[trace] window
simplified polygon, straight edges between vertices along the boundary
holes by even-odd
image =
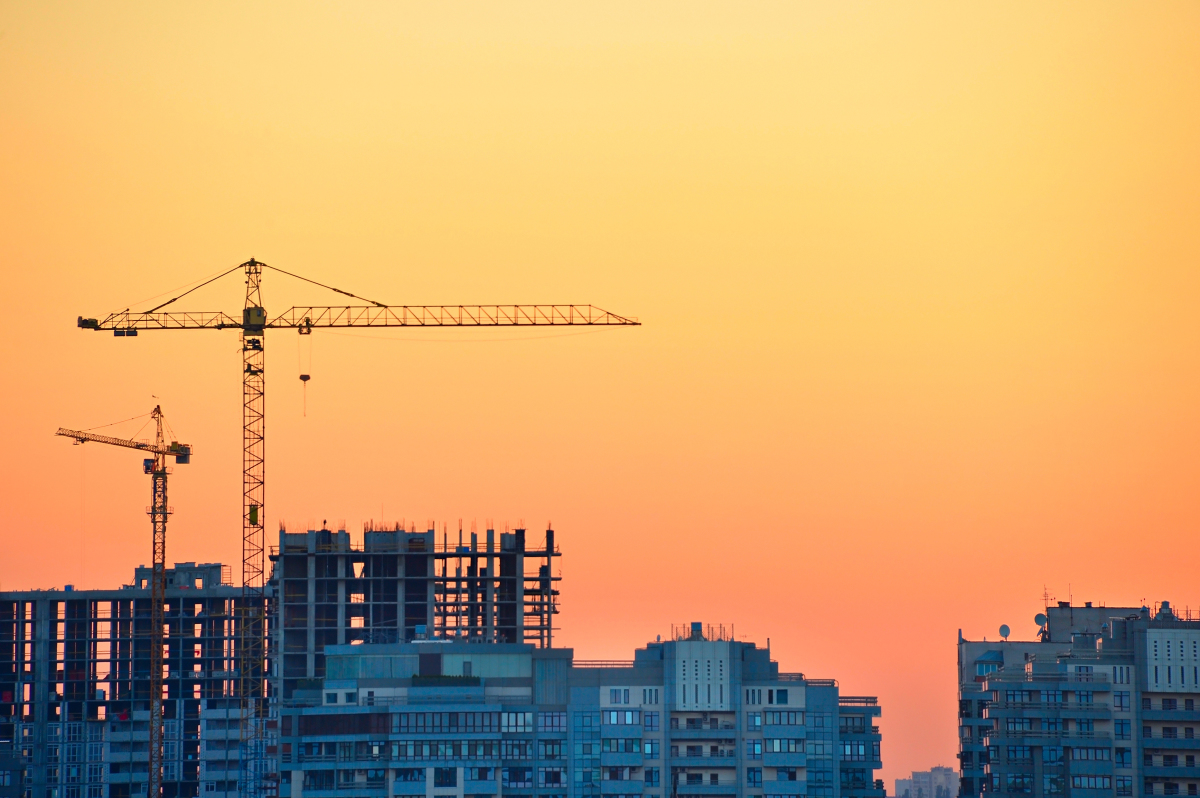
[[[642,742],[640,738],[627,739],[611,738],[606,738],[602,740],[602,751],[605,753],[642,753]]]
[[[842,734],[861,734],[865,732],[865,718],[862,716],[841,716],[839,719],[839,729]]]
[[[1110,749],[1106,748],[1091,747],[1083,748],[1078,747],[1072,749],[1072,759],[1076,761],[1108,761],[1110,757]]]
[[[395,780],[405,782],[425,782],[426,772],[425,768],[402,768],[395,771]]]
[[[1032,756],[1030,746],[1007,746],[1006,754],[1008,763],[1032,763]]]
[[[660,731],[660,713],[656,711],[652,712],[643,712],[643,718],[644,722],[643,727],[646,731]]]
[[[1065,790],[1065,780],[1063,776],[1059,775],[1052,775],[1048,774],[1043,776],[1043,792],[1048,795],[1057,794],[1062,794]]]
[[[1169,755],[1163,755],[1163,767],[1179,767],[1179,760],[1178,755],[1171,754]]]
[[[563,758],[563,748],[564,744],[562,741],[550,740],[543,740],[538,742],[538,759],[549,759],[554,760]]]
[[[1142,697],[1142,710],[1149,710],[1152,708],[1151,703],[1151,699],[1148,697]]]
[[[1032,718],[1016,718],[1010,717],[1006,719],[1006,731],[1032,731]]]
[[[468,767],[464,769],[464,780],[469,781],[494,781],[495,768],[489,767]],[[424,781],[424,769],[421,769],[422,774],[421,781]]]
[[[1117,711],[1130,711],[1130,693],[1127,691],[1116,691],[1113,693],[1114,703],[1114,709]]]
[[[1116,748],[1114,754],[1114,765],[1118,768],[1132,768],[1132,753],[1130,748]]]
[[[642,694],[643,692],[642,704],[656,704],[660,703],[660,697],[659,688],[643,688]]]
[[[635,774],[636,768],[622,766],[620,767],[606,767],[602,768],[602,778],[606,781],[631,781]]]
[[[1107,776],[1079,775],[1072,775],[1072,788],[1076,789],[1111,790],[1111,777]]]
[[[765,721],[767,725],[805,725],[805,713],[802,711],[769,711],[765,713]]]
[[[1032,793],[1032,775],[1028,774],[1005,774],[1005,792],[1010,793]]]
[[[357,698],[357,692],[345,692],[344,697],[344,703],[349,704],[356,704],[358,699]]]
[[[866,761],[866,742],[848,741],[841,742],[841,761]]]
[[[338,696],[336,692],[329,692],[325,694],[325,702],[328,704],[336,704],[338,701]]]
[[[538,732],[566,732],[566,712],[542,712],[538,714]]]
[[[1162,698],[1162,709],[1166,711],[1173,711],[1177,709],[1177,700],[1173,698]]]
[[[765,740],[765,746],[764,750],[768,753],[805,753],[806,749],[806,740],[802,738],[774,738]]]
[[[609,710],[601,712],[603,723],[609,725],[637,725],[641,723],[641,712],[637,710],[628,710],[624,711],[616,710]]]
[[[1114,720],[1114,735],[1117,740],[1127,740],[1131,739],[1131,721],[1127,719],[1125,720]]]
[[[1162,737],[1168,739],[1174,739],[1178,738],[1178,727],[1163,727],[1162,732]]]
[[[761,729],[762,725],[762,713],[758,712],[751,712],[746,714],[746,731],[756,731]]]
[[[1133,777],[1127,776],[1119,776],[1115,778],[1116,796],[1133,796]]]
[[[1076,692],[1076,701],[1080,704],[1090,704],[1094,703],[1094,691],[1088,690],[1086,691],[1080,690]]]
[[[657,767],[649,767],[644,769],[644,784],[647,786],[660,786],[660,769]]]
[[[746,758],[754,760],[761,759],[763,750],[763,740],[746,740]]]
[[[1044,764],[1049,765],[1057,765],[1062,763],[1063,759],[1063,748],[1060,746],[1045,746],[1042,750],[1042,759]]]
[[[1091,734],[1095,731],[1094,725],[1095,723],[1094,719],[1077,719],[1075,722],[1076,732]]]
[[[787,705],[789,701],[788,689],[777,689],[775,692],[775,703],[781,705]]]
[[[628,688],[612,688],[610,691],[610,704],[616,705],[623,704],[629,704],[630,692]]]
[[[533,712],[501,712],[501,732],[531,732],[534,730],[533,725]]]
[[[530,767],[505,767],[501,769],[502,773],[502,786],[513,788],[533,788],[533,769]]]
[[[758,767],[747,768],[747,785],[750,787],[762,787],[762,768]]]
[[[1194,711],[1195,707],[1194,699],[1185,699],[1185,705],[1184,707],[1185,711]]]
[[[566,781],[565,768],[559,766],[555,767],[540,767],[538,770],[538,787],[566,787]]]
[[[658,759],[660,756],[660,751],[661,741],[655,737],[644,741],[643,744],[643,752],[646,759]]]

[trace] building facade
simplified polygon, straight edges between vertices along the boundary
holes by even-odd
[[[845,796],[882,798],[884,791],[873,775],[880,763],[879,705],[874,698],[840,696],[836,682],[780,672],[764,648],[731,639],[722,629],[694,624],[669,640],[650,643],[627,662],[576,662],[572,650],[503,643],[479,644],[438,637],[406,643],[326,647],[327,674],[316,689],[296,690],[281,708],[280,791],[283,796],[478,796]]]
[[[27,798],[132,798],[146,794],[148,755],[150,632],[150,568],[138,567],[132,583],[115,590],[49,590],[0,593],[0,755],[11,753],[22,766],[20,793]],[[238,772],[237,626],[242,590],[229,584],[228,570],[219,564],[179,563],[167,570],[164,653],[164,795],[168,798],[194,798],[205,781],[236,783]],[[233,747],[226,742],[227,731],[214,735],[205,720],[208,715],[233,716]],[[7,787],[0,776],[0,796]]]
[[[1158,609],[1073,608],[1064,603],[1048,609],[1041,641],[1017,660],[1012,651],[995,648],[973,652],[960,642],[960,670],[965,652],[975,670],[978,690],[960,694],[960,727],[979,730],[961,733],[962,795],[975,795],[982,791],[1044,795],[1120,796],[1149,795],[1197,795],[1200,788],[1196,732],[1200,722],[1195,700],[1200,697],[1200,621],[1180,618],[1165,601]]]

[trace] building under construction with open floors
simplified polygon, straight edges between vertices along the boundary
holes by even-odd
[[[150,567],[136,568],[133,583],[111,590],[60,589],[0,592],[0,757],[10,750],[23,764],[24,798],[134,798],[145,795],[148,774],[150,633]],[[179,563],[166,571],[164,666],[164,798],[184,798],[236,789],[239,767],[238,625],[243,607],[243,590],[230,584],[228,568],[218,564]]]
[[[360,543],[354,546],[347,531],[314,530],[301,533],[280,532],[279,545],[272,548],[273,572],[270,589],[278,615],[272,645],[282,656],[273,676],[274,692],[283,698],[326,676],[325,647],[358,643],[400,643],[423,639],[451,639],[473,643],[531,643],[540,648],[551,648],[559,577],[554,575],[554,559],[558,557],[553,530],[547,530],[541,548],[528,547],[525,529],[499,533],[407,531],[397,525],[389,530],[367,525]]]

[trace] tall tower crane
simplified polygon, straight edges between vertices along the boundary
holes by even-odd
[[[238,626],[240,669],[242,772],[238,791],[243,798],[263,798],[274,793],[265,760],[268,707],[263,688],[265,669],[265,547],[264,543],[265,451],[265,331],[273,329],[295,329],[303,336],[318,328],[383,327],[411,327],[606,326],[637,326],[640,322],[587,305],[507,305],[395,306],[373,301],[251,259],[145,312],[120,311],[102,319],[78,317],[79,329],[111,330],[116,337],[131,337],[151,330],[239,330],[242,344],[243,404],[243,506],[242,510],[243,574],[243,616]],[[262,294],[263,269],[273,270],[366,303],[361,305],[293,307],[271,318],[265,309]],[[185,295],[238,270],[244,271],[246,291],[242,313],[161,311]],[[147,798],[161,798],[152,791]]]
[[[163,638],[165,590],[166,530],[167,518],[171,512],[167,503],[168,457],[174,457],[177,464],[189,464],[192,446],[174,441],[167,443],[164,433],[164,417],[158,405],[150,415],[156,423],[155,443],[123,439],[81,431],[59,428],[55,435],[73,438],[76,444],[95,442],[140,450],[154,456],[143,461],[144,472],[152,477],[152,504],[149,510],[152,522],[152,567],[150,613],[150,664],[149,685],[150,699],[148,796],[161,796],[163,769],[163,729],[162,725],[163,677]]]

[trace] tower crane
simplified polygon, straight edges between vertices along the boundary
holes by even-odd
[[[116,337],[133,337],[144,331],[175,330],[239,330],[242,345],[243,405],[243,479],[242,536],[243,616],[238,626],[239,682],[238,693],[241,700],[241,776],[238,793],[245,798],[265,798],[275,792],[266,768],[267,701],[263,691],[265,670],[265,547],[264,543],[265,453],[265,331],[290,328],[305,336],[317,328],[386,327],[470,327],[475,328],[541,326],[638,326],[640,322],[588,305],[498,305],[404,306],[386,305],[251,259],[145,312],[119,311],[102,319],[79,317],[76,325],[81,329],[112,331]],[[268,315],[262,299],[263,270],[273,270],[366,303],[358,305],[293,307],[274,317]],[[162,311],[166,307],[196,290],[240,269],[245,277],[245,302],[240,316],[224,312]],[[152,791],[147,798],[161,798]]]
[[[152,504],[148,511],[152,521],[152,567],[150,611],[150,669],[149,680],[150,702],[148,796],[161,796],[163,769],[163,737],[162,716],[164,624],[166,537],[167,518],[171,512],[167,504],[168,457],[174,457],[177,464],[189,464],[192,446],[174,441],[167,443],[164,433],[164,417],[158,405],[150,414],[156,425],[156,435],[154,443],[110,437],[89,432],[58,428],[56,435],[73,438],[76,444],[95,442],[139,450],[154,456],[143,461],[144,472],[152,477]]]

